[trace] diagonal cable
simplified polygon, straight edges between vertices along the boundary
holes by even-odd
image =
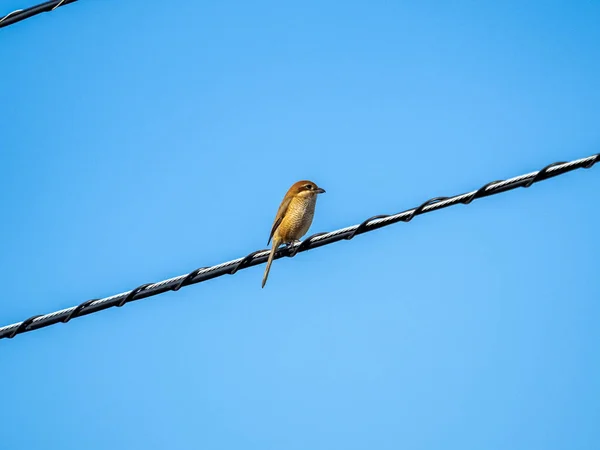
[[[0,28],[8,26],[44,12],[49,12],[53,11],[59,7],[78,1],[76,0],[51,0],[28,8],[15,10],[1,17],[0,18]]]
[[[459,204],[469,204],[476,199],[497,194],[520,187],[529,187],[533,184],[580,168],[590,168],[600,160],[600,153],[588,157],[568,162],[558,162],[549,165],[540,170],[505,180],[491,182],[474,191],[450,197],[438,197],[430,199],[415,208],[391,215],[378,215],[365,220],[359,224],[325,233],[317,233],[296,244],[280,248],[273,258],[294,257],[297,253],[343,240],[348,240],[358,235],[399,222],[408,222],[416,216]],[[127,303],[160,294],[169,291],[176,291],[185,286],[198,283],[227,274],[233,275],[239,270],[266,262],[269,249],[254,251],[247,256],[209,267],[202,267],[184,275],[154,283],[144,284],[130,291],[105,298],[88,300],[76,306],[43,315],[37,315],[20,322],[5,326],[0,328],[0,338],[12,338],[18,334],[49,326],[61,322],[65,323],[72,319],[103,310],[114,306],[121,307]]]

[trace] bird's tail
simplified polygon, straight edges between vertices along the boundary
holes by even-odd
[[[281,242],[277,239],[273,239],[273,242],[266,266],[264,274],[262,281],[262,287],[263,289],[265,285],[269,274],[270,269],[273,259],[275,253]]]

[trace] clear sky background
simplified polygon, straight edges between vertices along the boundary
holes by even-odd
[[[273,217],[288,186],[300,179],[310,179],[324,187],[310,234],[351,225],[373,215],[406,210],[433,196],[457,194],[558,161],[588,156],[600,150],[600,3],[592,1],[417,2],[349,1],[81,1],[0,30],[1,83],[0,88],[0,282],[2,286],[0,326],[122,291],[265,249]],[[600,283],[599,205],[600,167],[574,172],[533,186],[426,215],[372,233],[275,262],[266,288],[261,290],[262,265],[195,286],[0,341],[0,448],[81,450],[114,449],[600,449]],[[25,0],[2,0],[0,14],[33,4]]]

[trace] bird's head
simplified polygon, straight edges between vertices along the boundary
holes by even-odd
[[[327,191],[319,187],[313,182],[307,180],[303,180],[295,183],[289,190],[289,195],[300,197],[312,197]]]

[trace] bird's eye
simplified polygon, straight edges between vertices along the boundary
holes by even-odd
[[[313,188],[314,187],[310,184],[308,184],[303,187],[307,190],[312,190]]]

